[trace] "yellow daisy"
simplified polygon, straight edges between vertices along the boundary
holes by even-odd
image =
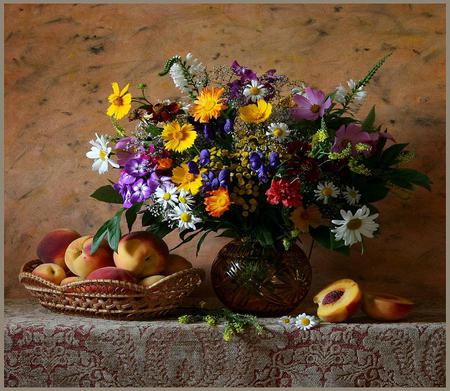
[[[245,106],[241,107],[239,110],[240,117],[243,122],[248,123],[253,123],[257,124],[266,121],[272,113],[272,105],[261,98],[256,104],[252,104]]]
[[[171,178],[173,182],[179,185],[178,188],[180,190],[184,190],[192,194],[192,195],[196,195],[199,191],[202,185],[201,173],[205,171],[205,169],[201,169],[200,174],[196,175],[189,172],[188,163],[183,163],[179,166],[174,168],[172,172],[172,178]]]
[[[302,205],[298,207],[292,212],[291,217],[290,217],[294,224],[297,229],[301,232],[309,232],[309,226],[315,227],[324,223],[324,219],[322,218],[321,213],[319,209],[316,205],[312,204],[305,209]]]
[[[178,152],[182,152],[189,148],[193,145],[195,140],[197,136],[197,133],[194,129],[193,125],[189,124],[185,124],[181,125],[178,121],[172,121],[164,126],[161,137],[165,142],[165,148],[168,150],[172,150]]]
[[[191,112],[195,120],[203,123],[207,123],[213,118],[218,118],[221,111],[228,107],[223,103],[223,99],[221,97],[224,92],[224,88],[210,87],[212,88],[205,87],[200,93],[197,98],[194,102],[192,107]]]
[[[127,93],[129,87],[129,83],[120,91],[118,83],[114,82],[112,83],[113,93],[108,97],[108,101],[112,104],[107,108],[107,115],[111,117],[115,117],[116,119],[120,119],[127,115],[131,108],[131,101],[132,97],[130,93]]]

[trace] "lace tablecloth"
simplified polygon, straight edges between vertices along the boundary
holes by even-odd
[[[423,314],[403,323],[371,323],[365,318],[355,318],[352,323],[338,324],[323,324],[311,331],[289,330],[276,319],[268,318],[261,321],[266,329],[261,337],[252,331],[234,338],[229,343],[222,340],[223,326],[210,327],[203,323],[183,325],[172,319],[154,321],[132,322],[101,320],[56,314],[44,309],[34,301],[6,301],[5,338],[5,387],[88,387],[215,386],[219,387],[246,386],[262,387],[267,386],[404,386],[412,387],[445,386],[445,344],[446,326],[442,315]]]

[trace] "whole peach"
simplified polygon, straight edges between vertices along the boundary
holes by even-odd
[[[363,303],[362,310],[370,317],[377,320],[386,321],[391,321],[400,320],[408,316],[414,305],[412,301],[406,298],[395,295],[384,293],[379,293],[365,292],[363,296]]]
[[[136,231],[123,236],[119,242],[118,249],[114,256],[114,263],[119,268],[127,270],[139,278],[147,277],[147,276],[159,274],[164,270],[169,255],[169,251],[165,242],[157,236],[147,231]]]
[[[139,284],[146,286],[150,286],[157,282],[166,277],[167,276],[161,275],[154,275],[145,278],[140,281]]]
[[[78,276],[70,276],[63,279],[60,284],[61,286],[74,282],[84,281],[82,280],[84,279]]]
[[[65,254],[65,262],[70,271],[76,275],[84,278],[93,271],[100,268],[108,266],[114,266],[113,256],[113,252],[109,247],[106,241],[102,241],[96,252],[93,254],[90,252],[93,240],[93,236],[87,235],[79,238],[72,242],[68,247]]]
[[[185,258],[179,255],[175,254],[170,254],[168,258],[164,272],[167,275],[169,275],[177,272],[183,270],[187,269],[192,268],[192,264]]]
[[[54,263],[44,263],[37,266],[31,273],[42,278],[57,285],[60,285],[61,281],[66,278],[65,270],[60,266]]]
[[[56,229],[48,233],[42,238],[37,247],[37,257],[44,263],[55,263],[62,267],[67,271],[67,267],[65,264],[65,252],[70,243],[80,237],[79,233],[70,229],[63,228],[61,229]]]
[[[112,280],[127,281],[133,283],[137,283],[137,279],[129,272],[126,270],[120,269],[113,266],[103,267],[104,268],[97,269],[90,273],[86,278],[86,280]]]

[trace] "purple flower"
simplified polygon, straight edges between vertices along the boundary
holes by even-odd
[[[218,189],[220,185],[219,179],[215,177],[214,173],[211,170],[208,174],[204,173],[202,175],[204,185],[202,189],[203,194],[205,194],[210,191]]]
[[[208,150],[206,149],[204,149],[200,152],[199,161],[202,166],[205,166],[209,164],[210,162],[210,154]]]
[[[235,60],[234,60],[231,66],[232,71],[236,74],[236,75],[241,77],[241,81],[256,80],[257,78],[256,73],[254,72],[250,69],[239,65],[237,61]]]
[[[144,176],[149,173],[150,169],[148,160],[140,158],[136,158],[128,161],[125,166],[125,170],[128,174],[133,176],[136,177],[140,177]]]
[[[158,176],[156,172],[153,172],[148,180],[150,183],[151,181],[151,187],[155,187],[155,191],[157,187],[164,187],[170,184],[171,184],[171,178],[167,176]]]
[[[279,156],[277,152],[271,152],[271,154],[269,156],[269,166],[274,169],[275,168],[276,168],[279,166],[280,162]]]
[[[267,174],[267,170],[263,164],[262,164],[257,171],[258,178],[261,184],[262,183],[267,183],[269,179]]]
[[[305,89],[306,97],[298,94],[293,95],[293,99],[298,106],[290,110],[293,117],[299,119],[303,119],[312,121],[324,116],[324,112],[331,106],[331,98],[329,97],[325,99],[325,94],[319,90],[308,87]]]
[[[215,131],[214,130],[210,124],[204,124],[203,127],[203,135],[205,139],[209,140],[213,140],[215,135]]]
[[[199,169],[197,163],[193,162],[195,161],[190,161],[186,164],[188,165],[188,169],[189,173],[196,175],[200,174],[199,173]]]
[[[218,178],[220,186],[223,187],[229,188],[230,184],[230,170],[228,169],[222,169],[219,173]]]
[[[227,134],[231,134],[229,133],[233,132],[234,126],[233,120],[228,118],[227,118],[223,127],[223,131]]]
[[[145,151],[144,147],[140,144],[137,138],[133,137],[128,137],[120,139],[115,146],[115,150],[117,161],[119,165],[124,166],[129,160],[137,157]]]
[[[359,143],[364,143],[370,145],[370,143],[375,141],[373,137],[368,133],[362,130],[361,126],[352,123],[347,126],[343,125],[338,129],[336,133],[336,137],[333,145],[331,149],[332,152],[340,152],[347,147],[349,143],[352,145],[352,155],[356,155],[357,153],[355,146]],[[377,141],[379,136],[376,136]]]
[[[251,152],[249,155],[250,168],[254,171],[257,171],[260,167],[262,163],[260,154],[259,154],[256,152]]]
[[[132,193],[130,201],[133,203],[140,202],[142,202],[149,198],[152,193],[155,189],[152,189],[151,185],[150,187],[149,185],[149,181],[145,181],[142,178],[138,180],[132,185]]]

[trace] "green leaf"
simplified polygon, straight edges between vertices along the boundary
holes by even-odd
[[[112,250],[117,251],[118,243],[121,237],[120,222],[121,216],[125,209],[121,208],[111,219],[106,221],[99,229],[96,233],[93,238],[93,243],[90,250],[91,254],[94,254],[100,245],[103,239],[106,237],[109,245]]]
[[[362,123],[362,129],[367,132],[371,132],[373,130],[373,126],[375,121],[375,115],[376,117],[375,110],[375,106],[372,106],[372,107],[364,121]]]
[[[239,233],[234,229],[226,229],[220,234],[216,235],[216,237],[225,237],[234,238],[239,237]]]
[[[121,216],[124,210],[123,207],[122,209],[118,211],[114,217],[110,220],[110,222],[108,230],[108,236],[107,240],[110,247],[113,251],[117,252],[118,246],[121,236],[121,231],[120,224]]]
[[[141,208],[143,203],[142,202],[134,204],[131,208],[127,209],[125,214],[128,228],[128,231],[131,232],[133,224],[136,221],[137,215]]]
[[[179,238],[180,236],[181,241],[178,245],[171,249],[170,251],[173,251],[184,244],[189,242],[201,232],[201,230],[193,231],[186,230],[181,232],[180,233]],[[186,237],[187,232],[188,233],[192,233],[191,236]]]
[[[413,185],[421,186],[430,191],[431,191],[431,182],[428,176],[413,169],[396,169],[391,171],[388,175],[388,179],[396,185],[403,188],[411,189]]]
[[[206,238],[206,237],[211,231],[209,230],[205,232],[204,232],[202,236],[200,238],[197,244],[196,251],[196,256],[198,256],[198,254],[203,243]]]
[[[158,137],[161,135],[162,131],[162,129],[152,124],[148,124],[146,128],[147,132],[153,137]]]
[[[147,231],[151,232],[161,238],[165,237],[168,234],[174,230],[174,229],[169,226],[167,222],[161,222],[153,224],[146,228],[146,232]]]
[[[123,202],[121,195],[110,185],[106,185],[99,188],[93,193],[90,196],[95,199],[104,202],[111,203],[122,204]]]
[[[316,228],[310,227],[310,233],[314,240],[324,247],[331,250],[341,253],[345,255],[350,255],[350,246],[345,246],[344,241],[340,240],[341,241],[336,241],[333,234],[328,227],[324,226],[320,226]]]
[[[402,151],[406,148],[408,144],[407,143],[405,144],[396,144],[392,145],[388,148],[383,151],[380,159],[383,164],[387,166],[389,166],[395,163],[398,158],[398,157]]]

